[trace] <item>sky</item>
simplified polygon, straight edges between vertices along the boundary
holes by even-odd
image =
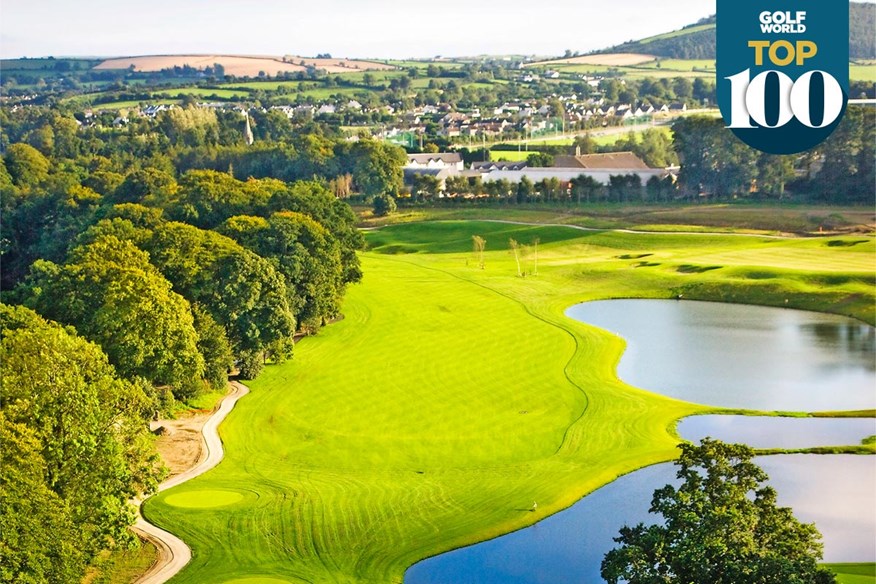
[[[716,0],[627,0],[615,3],[604,0],[507,0],[485,4],[468,0],[445,0],[438,2],[387,0],[248,0],[154,0],[133,3],[114,0],[2,0],[0,7],[0,57],[124,56],[160,54],[246,54],[314,56],[319,53],[330,53],[333,57],[388,58],[517,54],[532,55],[560,55],[567,49],[581,53],[677,29],[714,13]]]

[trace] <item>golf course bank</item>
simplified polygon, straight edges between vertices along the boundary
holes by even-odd
[[[227,457],[216,469],[145,503],[146,518],[183,538],[192,547],[193,561],[173,582],[221,582],[259,578],[293,582],[401,582],[408,567],[425,558],[526,527],[565,508],[619,476],[677,456],[675,426],[680,417],[719,411],[637,389],[618,380],[614,372],[624,344],[620,337],[564,316],[565,309],[581,301],[612,298],[683,298],[803,308],[841,314],[874,324],[874,240],[867,236],[795,239],[718,235],[636,234],[480,222],[435,222],[389,227],[367,234],[370,251],[361,254],[364,281],[350,289],[344,307],[345,318],[298,345],[294,361],[266,368],[220,429]],[[185,507],[192,492],[210,493],[215,506]],[[483,255],[472,253],[473,235],[486,240]]]

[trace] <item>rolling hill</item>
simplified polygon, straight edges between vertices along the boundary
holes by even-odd
[[[712,15],[693,24],[686,26],[679,30],[635,41],[631,41],[599,51],[597,53],[633,53],[654,55],[655,57],[681,59],[716,59],[716,16]],[[849,37],[850,59],[860,59],[869,60],[876,59],[876,37],[873,32],[876,28],[876,3],[849,2],[850,19],[850,32]]]

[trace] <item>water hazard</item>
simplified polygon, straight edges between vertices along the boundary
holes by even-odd
[[[628,348],[618,367],[618,375],[628,383],[685,400],[719,406],[767,410],[810,411],[876,408],[876,332],[873,327],[845,318],[801,311],[709,303],[644,300],[620,300],[581,304],[567,310],[568,316],[611,330],[627,339]],[[676,481],[673,464],[660,464],[631,473],[590,494],[570,508],[521,531],[420,562],[406,572],[405,584],[545,584],[559,582],[601,582],[599,567],[604,554],[615,545],[612,540],[622,525],[656,521],[648,512],[654,489]],[[815,523],[824,536],[826,562],[876,561],[876,460],[870,456],[836,455],[784,455],[757,458],[779,494],[779,505],[792,507],[799,520]],[[697,440],[707,435],[727,441],[745,442],[759,448],[802,448],[811,446],[856,444],[876,432],[874,419],[841,419],[722,416],[697,416],[682,421],[678,430],[685,439]]]

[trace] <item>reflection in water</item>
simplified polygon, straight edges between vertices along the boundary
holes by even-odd
[[[873,379],[876,328],[841,316],[775,308],[702,302],[647,300],[615,300],[580,304],[568,309],[567,316],[618,333],[627,340],[627,348],[618,366],[618,375],[630,384],[681,399],[717,406],[772,410],[805,411],[876,408],[876,390]]]
[[[862,366],[872,371],[876,370],[876,359],[873,359],[873,355],[876,351],[876,329],[868,325],[859,323],[811,323],[801,326],[801,332],[808,337],[813,343],[830,351],[836,356],[837,361],[844,363],[858,362]]]

